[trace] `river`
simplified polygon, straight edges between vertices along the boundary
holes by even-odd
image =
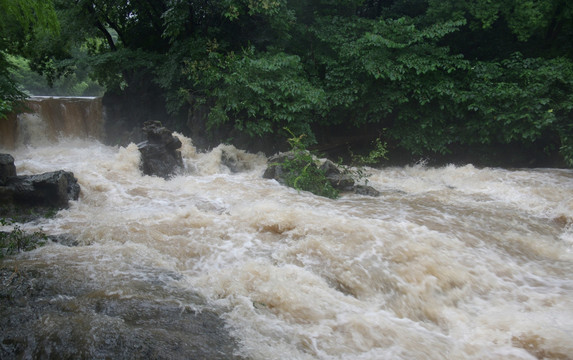
[[[197,152],[189,139],[180,134],[185,171],[169,180],[140,175],[138,146],[111,147],[92,139],[69,138],[7,150],[15,157],[18,174],[30,174],[62,169],[74,172],[81,187],[80,199],[51,219],[21,225],[25,230],[70,235],[79,243],[76,247],[54,243],[3,261],[5,266],[35,267],[62,284],[81,284],[92,289],[91,297],[79,299],[70,294],[49,300],[67,305],[68,320],[57,322],[53,316],[43,320],[46,328],[75,328],[100,338],[112,325],[109,314],[76,316],[83,308],[79,301],[131,299],[144,296],[148,301],[170,303],[183,310],[212,311],[220,316],[236,343],[236,355],[254,359],[573,359],[573,171],[561,169],[523,169],[477,168],[471,165],[432,168],[421,165],[368,170],[368,183],[383,194],[377,198],[347,194],[334,201],[288,188],[262,177],[267,158],[222,145],[206,153]],[[245,170],[234,174],[221,162],[222,151],[235,155]],[[94,357],[86,341],[85,358]],[[112,321],[127,321],[121,315]]]

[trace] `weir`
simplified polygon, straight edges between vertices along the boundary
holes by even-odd
[[[24,104],[24,111],[7,115],[7,119],[0,121],[0,147],[12,149],[20,145],[36,144],[50,142],[55,142],[59,137],[91,138],[101,140],[104,134],[104,123],[102,99],[98,97],[56,97],[38,96],[27,99]]]

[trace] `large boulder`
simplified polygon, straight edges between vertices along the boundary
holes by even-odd
[[[141,170],[146,175],[159,176],[167,179],[183,167],[182,155],[178,149],[183,145],[177,137],[173,136],[172,131],[163,126],[159,121],[150,121],[144,123],[143,132],[147,135],[147,140],[139,144],[138,147],[141,154]]]
[[[58,208],[58,209],[67,208],[70,200],[77,200],[79,197],[80,187],[73,173],[61,170],[35,175],[12,176],[6,179],[4,185],[0,191],[2,197],[5,203],[11,203],[17,207],[35,207]]]
[[[336,164],[329,160],[327,160],[321,165],[321,169],[325,174],[327,178],[335,189],[345,192],[352,192],[359,195],[364,195],[371,196],[375,197],[380,196],[380,192],[372,187],[367,185],[356,184],[352,176],[351,175],[340,170]]]
[[[282,153],[272,156],[268,160],[268,165],[263,175],[263,178],[268,179],[273,179],[277,181],[284,186],[286,184],[285,177],[286,175],[283,168],[281,164],[288,160],[294,160],[294,154],[289,152],[290,153]]]
[[[364,185],[356,185],[353,177],[349,174],[343,171],[335,164],[331,160],[327,160],[320,165],[320,169],[324,174],[334,189],[343,192],[352,192],[356,194],[372,196],[380,196],[379,192],[370,186]],[[273,156],[268,159],[269,164],[262,177],[268,179],[273,179],[284,185],[286,184],[285,177],[287,175],[281,164],[288,160],[292,161],[295,159],[295,155],[290,152],[285,153],[281,153]],[[317,165],[312,163],[307,165],[317,167]],[[301,164],[302,168],[308,164]]]
[[[70,200],[78,200],[80,192],[80,187],[72,172],[62,170],[35,175],[17,175],[13,157],[8,154],[0,154],[0,216],[6,216],[23,221],[29,221],[43,215],[47,215],[55,209],[61,209],[68,208]]]

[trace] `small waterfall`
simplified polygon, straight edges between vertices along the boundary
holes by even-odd
[[[101,139],[104,133],[102,99],[97,97],[32,97],[26,100],[25,107],[29,111],[16,114],[11,114],[4,121],[0,122],[0,147],[13,148],[21,145],[42,144],[56,141],[60,137],[94,138]]]
[[[17,114],[11,113],[5,118],[0,120],[0,148],[14,149],[16,141],[17,125]]]

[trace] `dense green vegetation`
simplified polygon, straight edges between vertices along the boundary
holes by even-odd
[[[0,44],[0,71],[3,109],[11,98],[14,85],[6,74],[6,54],[24,55],[32,68],[52,81],[80,70],[85,71],[109,92],[161,102],[183,129],[188,125],[188,114],[208,114],[197,129],[213,134],[231,130],[254,138],[284,136],[284,127],[306,134],[309,141],[321,140],[327,129],[346,131],[355,128],[382,129],[390,150],[400,147],[414,154],[446,154],[456,148],[510,144],[522,149],[559,153],[569,166],[573,164],[573,3],[566,0],[229,0],[214,1],[198,0],[86,0],[20,1],[18,6],[7,0],[0,0],[3,33],[7,33]],[[52,3],[60,25],[58,33],[52,13]]]
[[[44,95],[61,96],[103,96],[105,89],[89,77],[88,69],[83,69],[76,66],[66,75],[50,80],[39,74],[31,69],[29,60],[21,56],[8,56],[8,60],[13,67],[10,71],[12,78],[22,92],[31,95],[40,96]]]
[[[9,60],[9,55],[29,55],[33,49],[38,38],[48,36],[56,36],[59,30],[58,23],[53,5],[50,1],[38,0],[22,0],[18,1],[0,0],[0,46],[0,119],[13,110],[18,103],[25,95],[20,89],[11,75],[11,70],[15,67]]]

